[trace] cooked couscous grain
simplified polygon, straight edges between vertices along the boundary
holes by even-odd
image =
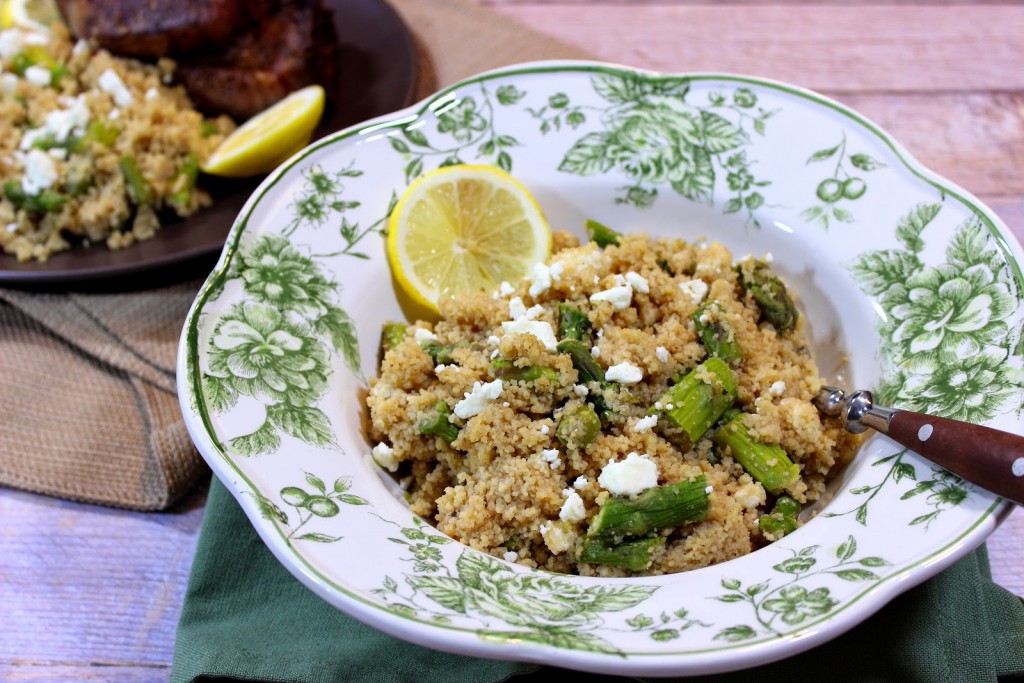
[[[558,231],[553,257],[530,278],[498,290],[443,301],[438,323],[417,323],[387,349],[368,395],[369,439],[387,452],[386,468],[407,481],[410,508],[456,540],[496,557],[556,572],[603,576],[650,575],[685,571],[734,559],[777,539],[800,523],[782,505],[817,501],[833,475],[850,460],[860,441],[836,420],[820,416],[810,402],[822,384],[799,319],[771,318],[773,303],[749,280],[755,264],[768,266],[751,258],[734,263],[731,252],[719,243],[695,244],[634,233],[603,249]],[[680,427],[701,399],[719,406],[707,425],[685,434]],[[423,426],[440,415],[446,422],[442,431]],[[687,405],[673,405],[671,396],[685,396]],[[763,454],[752,465],[748,459],[753,450]]]
[[[194,109],[182,87],[168,85],[173,65],[164,62],[154,65],[116,57],[83,41],[74,44],[64,28],[57,26],[47,32],[13,28],[0,32],[0,184],[4,198],[0,201],[0,248],[22,261],[45,261],[51,254],[70,248],[74,243],[103,244],[114,250],[154,236],[161,226],[160,216],[169,212],[183,218],[211,203],[210,195],[196,185],[198,166],[235,127],[227,116],[208,119]]]

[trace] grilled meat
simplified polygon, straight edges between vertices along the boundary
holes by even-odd
[[[318,0],[282,0],[277,9],[265,15],[250,28],[237,36],[225,49],[216,53],[179,61],[176,74],[197,107],[208,112],[225,113],[238,119],[243,120],[264,109],[298,88],[318,82],[326,88],[329,100],[334,98],[330,85],[336,82],[337,41],[331,11]]]
[[[263,15],[274,6],[272,0],[117,0],[56,0],[75,36],[89,38],[116,54],[139,58],[153,58],[185,55],[217,48],[230,40],[238,29]]]
[[[144,59],[170,57],[177,62],[176,76],[198,108],[210,114],[227,114],[239,120],[247,119],[295,90],[317,82],[325,87],[329,104],[334,100],[338,51],[333,12],[320,0],[58,0],[59,6],[76,37],[91,39],[114,53]]]

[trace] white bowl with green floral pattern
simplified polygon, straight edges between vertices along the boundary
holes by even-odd
[[[401,316],[381,239],[387,214],[413,178],[440,165],[461,162],[494,164],[510,171],[534,193],[552,225],[579,233],[589,217],[623,230],[724,242],[737,255],[767,253],[800,296],[822,373],[849,389],[870,388],[883,403],[1022,432],[1021,249],[999,218],[968,193],[925,169],[888,135],[856,112],[810,91],[757,78],[716,74],[663,75],[593,62],[543,62],[506,67],[457,84],[405,110],[344,130],[301,151],[268,178],[241,211],[215,269],[194,303],[181,338],[177,386],[191,436],[219,479],[232,491],[271,551],[297,578],[330,604],[389,634],[426,646],[467,655],[548,663],[585,671],[642,675],[699,674],[739,669],[787,657],[840,635],[896,597],[980,545],[1010,511],[1011,505],[877,436],[869,440],[817,517],[777,543],[731,562],[681,574],[635,579],[601,579],[536,572],[466,548],[413,515],[371,459],[362,428],[366,382],[375,371],[381,324]]]

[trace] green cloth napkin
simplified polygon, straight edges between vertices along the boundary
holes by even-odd
[[[415,681],[419,683],[490,683],[519,677],[524,681],[545,674],[590,681],[614,679],[528,664],[471,658],[427,649],[391,637],[350,618],[326,603],[292,577],[269,552],[230,493],[214,477],[178,629],[171,678],[172,683],[224,679],[302,683]],[[872,618],[842,636],[811,651],[756,669],[696,679],[710,683],[824,680],[835,682],[855,681],[950,682],[1024,680],[1024,601],[993,583],[984,546],[939,575],[895,599]]]

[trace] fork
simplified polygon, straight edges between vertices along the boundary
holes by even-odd
[[[904,410],[876,405],[871,391],[859,390],[849,395],[842,389],[824,385],[812,402],[825,415],[842,418],[846,429],[853,433],[861,433],[871,428],[968,481],[1019,505],[1024,506],[1024,437],[1007,432],[975,424]]]

